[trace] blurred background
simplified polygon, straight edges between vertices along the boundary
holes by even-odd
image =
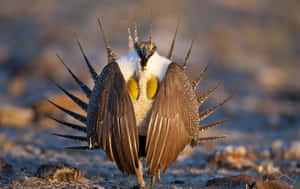
[[[90,179],[104,170],[95,163],[89,166],[88,162],[95,159],[107,162],[103,153],[99,156],[89,152],[89,160],[84,160],[85,156],[80,153],[63,151],[63,147],[72,144],[66,140],[60,140],[50,134],[55,131],[72,132],[47,119],[45,115],[55,115],[69,121],[74,121],[48,103],[47,98],[80,113],[80,109],[58,90],[48,79],[55,81],[84,99],[84,97],[74,81],[57,58],[56,54],[60,55],[71,69],[86,83],[92,88],[92,81],[76,43],[76,35],[80,39],[87,55],[99,74],[108,60],[97,23],[97,18],[100,17],[111,46],[119,56],[128,52],[127,29],[136,21],[140,38],[145,40],[148,36],[150,22],[153,26],[153,38],[161,55],[167,55],[178,20],[180,25],[173,59],[178,63],[182,63],[191,41],[196,40],[193,49],[187,71],[188,76],[193,80],[198,76],[201,70],[208,64],[209,68],[198,89],[199,96],[220,81],[224,83],[199,110],[208,108],[234,93],[234,98],[204,122],[218,120],[234,114],[234,119],[223,125],[208,132],[207,135],[226,134],[228,139],[204,147],[197,147],[190,161],[198,161],[197,152],[209,150],[213,153],[229,145],[240,146],[257,154],[269,153],[268,159],[282,170],[291,169],[299,171],[300,147],[300,61],[300,2],[295,0],[282,1],[278,0],[214,0],[158,1],[135,0],[101,1],[91,0],[87,1],[31,0],[25,1],[9,0],[1,2],[0,13],[0,158],[5,159],[10,163],[16,172],[24,167],[26,174],[32,175],[40,164],[52,160],[62,160],[76,164],[78,168],[86,167],[86,177]],[[261,161],[260,156],[255,161],[258,167]],[[294,170],[292,176],[297,182],[297,175]],[[203,183],[205,179],[192,182]],[[177,166],[186,166],[178,162]],[[253,170],[254,176],[258,172]],[[273,162],[274,157],[278,163]]]

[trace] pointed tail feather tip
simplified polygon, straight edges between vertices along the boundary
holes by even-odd
[[[182,66],[185,71],[186,67],[186,66],[188,62],[188,60],[190,56],[194,42],[194,41],[193,39],[190,45],[189,49],[185,58],[183,66]]]
[[[87,131],[86,127],[78,125],[64,121],[57,119],[49,115],[47,115],[48,118],[58,123],[62,124],[62,125],[76,130],[79,131],[86,133],[87,133]]]
[[[225,122],[230,120],[230,118],[231,120],[233,116],[231,116],[226,118],[222,120],[221,120],[211,123],[203,125],[199,125],[201,126],[198,128],[200,132],[204,132],[206,130],[219,125],[223,124]]]
[[[55,82],[53,82],[54,84],[58,88],[62,91],[76,104],[84,111],[87,112],[87,107],[88,105],[80,99],[71,93],[69,92],[61,86]]]
[[[201,143],[210,141],[219,139],[223,139],[227,137],[228,136],[222,135],[224,136],[217,136],[209,137],[199,138],[195,141],[198,143]]]
[[[134,23],[134,43],[139,43],[138,34],[138,30],[137,32],[138,28],[137,30],[137,25],[135,21]]]
[[[68,139],[74,140],[83,141],[87,142],[87,138],[82,136],[67,135],[55,133],[52,133],[52,135]]]
[[[84,84],[71,70],[65,63],[61,57],[57,54],[57,56],[60,61],[71,75],[72,77],[78,85],[81,88],[85,95],[89,98],[91,93],[91,89]]]
[[[176,28],[173,38],[171,44],[169,52],[167,58],[171,60],[172,60],[172,57],[175,44],[178,30],[179,26],[179,22],[178,21]]]
[[[206,118],[211,114],[214,112],[223,105],[230,100],[233,96],[230,96],[224,100],[220,103],[204,111],[199,114],[200,121],[205,119]]]
[[[199,77],[195,80],[192,82],[192,86],[194,90],[196,89],[202,79],[206,72],[208,68],[208,63],[201,71]]]
[[[130,51],[134,50],[134,44],[131,31],[130,27],[128,27],[128,45],[129,51]]]
[[[203,104],[212,93],[222,84],[222,81],[218,82],[215,86],[211,88],[205,93],[197,99],[198,103],[199,106]]]
[[[150,23],[149,32],[149,40],[151,44],[152,42],[152,23]]]
[[[96,19],[98,20],[98,24],[100,29],[100,31],[102,35],[103,41],[104,41],[107,52],[109,64],[111,62],[114,62],[116,59],[116,54],[112,51],[111,47],[110,47],[106,37],[104,31],[100,18]]]
[[[65,147],[65,149],[70,150],[90,150],[88,146],[72,146],[68,147]]]
[[[96,82],[98,74],[97,74],[95,70],[91,64],[84,51],[80,41],[78,38],[78,36],[76,40],[82,55],[84,59],[86,64],[87,64],[90,74],[92,77],[94,81],[95,82]]]
[[[59,109],[72,117],[77,120],[85,124],[87,121],[86,117],[83,116],[67,109],[62,107],[63,106],[58,105],[52,101],[48,99],[49,104],[50,103]]]

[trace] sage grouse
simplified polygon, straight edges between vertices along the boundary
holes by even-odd
[[[145,166],[149,167],[147,174],[151,177],[150,182],[151,186],[155,183],[155,179],[160,180],[160,169],[164,173],[188,144],[195,145],[199,143],[225,137],[217,136],[201,138],[200,134],[207,129],[226,122],[229,118],[205,125],[199,125],[200,121],[204,119],[229,100],[229,98],[205,111],[199,113],[199,107],[220,84],[207,91],[204,95],[197,97],[195,90],[199,82],[207,69],[207,65],[201,72],[200,77],[191,83],[185,73],[186,65],[192,49],[192,42],[183,64],[177,64],[171,60],[177,32],[177,26],[167,58],[158,54],[157,47],[152,41],[151,28],[148,40],[139,41],[135,23],[134,28],[134,40],[128,27],[129,53],[118,58],[111,49],[105,36],[102,25],[98,18],[98,22],[106,48],[108,56],[108,62],[99,76],[91,65],[79,41],[77,40],[80,50],[94,82],[94,86],[92,90],[82,82],[78,78],[67,66],[59,56],[58,57],[89,100],[87,104],[57,84],[60,89],[87,113],[86,117],[66,109],[51,101],[50,102],[58,108],[84,124],[85,126],[77,125],[53,118],[57,122],[73,129],[86,133],[86,137],[58,134],[54,135],[66,138],[88,142],[86,146],[80,146],[68,147],[68,149],[101,149],[105,151],[107,156],[111,161],[115,161],[121,171],[130,175],[136,175],[139,187],[145,186],[141,157],[145,157]]]

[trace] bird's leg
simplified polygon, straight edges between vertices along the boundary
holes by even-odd
[[[157,176],[156,174],[158,182],[160,182],[160,169],[157,170]]]
[[[143,167],[141,162],[139,159],[139,166],[136,172],[137,178],[138,183],[139,187],[145,187],[145,183],[143,177]]]
[[[150,186],[153,186],[155,183],[155,175],[151,176],[150,177]]]
[[[155,176],[157,179],[159,183],[160,181],[160,169],[157,169],[156,174],[157,175],[150,175],[150,184],[152,187],[155,183]],[[150,170],[149,168],[147,175],[148,175]]]

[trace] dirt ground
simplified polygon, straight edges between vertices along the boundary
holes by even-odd
[[[137,184],[135,177],[122,174],[113,162],[108,161],[103,151],[83,151],[65,150],[64,147],[81,143],[55,137],[52,133],[62,133],[69,134],[75,132],[47,118],[47,114],[72,122],[76,122],[48,103],[47,98],[80,113],[84,113],[48,80],[53,80],[87,101],[72,78],[57,59],[56,54],[60,55],[66,63],[84,82],[93,87],[91,79],[76,44],[76,37],[80,39],[89,59],[99,74],[108,60],[97,24],[97,17],[101,18],[111,46],[118,55],[128,53],[127,29],[136,20],[141,38],[147,38],[150,22],[153,26],[153,39],[162,55],[167,54],[178,20],[180,24],[178,39],[175,46],[175,61],[181,64],[192,39],[196,40],[187,70],[188,75],[192,82],[208,63],[209,68],[198,89],[199,96],[221,80],[223,85],[200,108],[200,112],[214,105],[231,95],[235,95],[231,100],[202,123],[218,120],[234,115],[233,119],[216,128],[204,133],[203,136],[226,135],[225,139],[203,144],[193,148],[188,146],[184,151],[153,188],[300,188],[300,61],[300,2],[294,1],[265,0],[225,1],[216,0],[162,1],[136,1],[132,0],[118,1],[82,1],[78,0],[62,1],[55,0],[33,1],[3,0],[0,9],[0,172],[0,188],[134,188]]]

